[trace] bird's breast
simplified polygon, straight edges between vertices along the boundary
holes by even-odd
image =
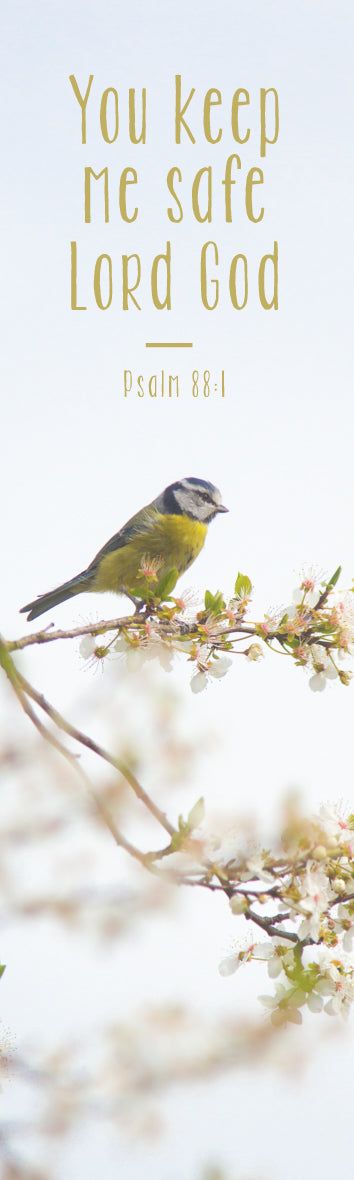
[[[142,595],[144,581],[141,572],[142,567],[148,566],[149,558],[154,564],[158,580],[175,567],[179,574],[183,573],[192,563],[198,555],[204,543],[207,530],[207,525],[184,516],[156,513],[150,527],[130,537],[128,543],[102,557],[95,574],[93,588],[98,591],[110,590],[114,592],[127,590],[138,597]]]

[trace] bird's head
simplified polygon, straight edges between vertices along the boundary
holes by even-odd
[[[222,503],[220,491],[210,482],[193,477],[177,481],[166,488],[159,499],[159,507],[165,514],[186,515],[190,518],[205,524],[209,524],[216,514],[229,511]]]

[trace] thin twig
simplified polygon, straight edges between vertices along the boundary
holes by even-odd
[[[132,615],[115,619],[105,622],[103,620],[97,623],[91,623],[76,628],[65,630],[53,630],[51,624],[48,628],[13,641],[8,641],[6,645],[9,652],[13,652],[35,644],[43,644],[58,640],[78,638],[87,634],[92,635],[99,635],[108,631],[116,630],[120,632],[132,625],[140,627],[144,624],[144,620],[137,615]]]
[[[5,671],[23,708],[24,704],[23,697],[29,696],[50,718],[61,730],[78,742],[95,753],[110,765],[114,767],[125,779],[135,794],[157,821],[168,833],[172,838],[176,830],[161,810],[149,797],[133,773],[123,760],[112,755],[92,739],[64,719],[61,715],[46,699],[43,694],[37,692],[33,687],[18,671],[12,661],[5,644],[0,640],[0,657]],[[38,720],[34,721],[35,714],[31,710],[30,718],[38,729],[41,724]],[[52,734],[53,742],[62,753],[64,748]],[[46,737],[46,731],[42,733]]]
[[[150,798],[133,773],[123,760],[112,755],[100,745],[91,738],[65,720],[61,715],[46,699],[43,694],[37,692],[24,677],[18,674],[23,690],[38,704],[58,727],[79,743],[92,751],[117,770],[123,776],[138,798],[167,832],[172,837],[175,833],[175,829],[170,823],[166,816]]]

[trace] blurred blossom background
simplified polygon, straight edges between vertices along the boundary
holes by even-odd
[[[192,474],[216,483],[230,512],[213,523],[198,562],[179,582],[179,593],[202,606],[205,588],[231,596],[238,569],[253,582],[252,620],[288,606],[305,573],[318,580],[343,566],[341,585],[350,589],[353,576],[352,371],[349,320],[352,297],[352,128],[351,13],[347,4],[314,0],[286,10],[279,0],[187,5],[140,4],[35,2],[31,8],[5,0],[1,80],[6,170],[3,203],[3,386],[1,634],[11,639],[26,631],[18,612],[23,603],[78,572],[130,516],[174,480]],[[1,985],[5,1175],[10,1179],[78,1176],[134,1179],[142,1172],[151,1180],[296,1180],[298,1156],[288,1147],[300,1133],[303,1158],[316,1159],[324,1180],[346,1166],[350,1148],[352,1025],[308,1013],[302,1027],[273,1031],[256,997],[269,989],[265,964],[254,963],[226,979],[218,973],[219,962],[251,939],[246,922],[232,914],[224,897],[154,878],[118,848],[74,769],[40,739],[3,683],[0,721],[2,922],[1,957],[7,966]],[[115,652],[102,664],[83,655],[77,640],[28,649],[16,656],[18,668],[66,717],[126,762],[174,824],[204,796],[206,829],[232,849],[239,840],[267,847],[277,840],[288,799],[298,796],[305,815],[332,801],[353,812],[352,727],[353,689],[329,680],[324,692],[309,692],[307,671],[269,653],[260,663],[235,658],[225,676],[191,693],[192,665],[176,653],[170,667]],[[79,761],[128,838],[145,848],[156,847],[156,831],[121,777],[85,750]],[[126,601],[106,596],[73,599],[42,620],[66,628],[126,613]],[[180,398],[124,396],[123,371],[148,377],[163,370],[180,376]],[[199,284],[200,250],[207,239],[219,247],[220,301],[214,312],[202,307]],[[109,168],[110,222],[105,224],[97,192],[90,226],[83,222],[83,167]],[[150,300],[150,264],[172,241],[172,310],[158,312]],[[279,309],[266,311],[259,305],[257,279],[260,258],[274,249],[279,244]],[[280,115],[279,140],[260,158],[260,88],[277,88]],[[213,168],[213,220],[200,226],[193,218],[190,187],[199,168]],[[136,252],[142,260],[141,309],[122,310],[121,257]],[[174,75],[181,74],[184,100],[195,87],[189,118],[197,143],[174,144]],[[112,256],[114,299],[105,313],[93,303],[93,266],[102,252]],[[228,292],[230,259],[241,252],[249,262],[249,299],[243,311],[233,309]],[[147,143],[133,145],[128,132],[128,89],[147,90]],[[99,118],[101,95],[109,86],[118,90],[120,123],[116,143],[103,143]],[[119,216],[118,187],[124,167],[136,168],[138,219],[128,226]],[[230,124],[231,97],[240,86],[250,93],[248,142],[235,146]],[[262,167],[264,219],[252,225],[245,213],[244,184],[251,167]],[[223,137],[213,146],[203,137],[203,96],[212,87],[220,89],[223,103],[215,112]],[[167,171],[179,166],[184,220],[177,226],[168,221]],[[238,149],[241,161],[232,195],[233,223],[225,223],[223,179],[227,157]],[[70,241],[77,241],[83,313],[70,310]],[[68,78],[73,72],[83,93],[94,74],[87,110],[87,144],[81,145],[81,114]],[[194,349],[167,352],[145,348],[151,340],[191,340]],[[210,397],[192,397],[194,371],[212,373]]]

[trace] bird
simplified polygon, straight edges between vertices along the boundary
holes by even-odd
[[[172,571],[176,576],[169,581],[169,593],[173,589],[178,577],[188,569],[203,547],[209,524],[218,513],[224,513],[229,510],[222,504],[220,491],[210,482],[190,476],[170,484],[157,498],[137,512],[99,551],[85,570],[53,590],[41,595],[21,608],[20,613],[27,613],[27,621],[31,621],[66,600],[80,593],[112,591],[129,597],[137,607],[146,598],[146,570],[150,568],[159,581]]]

